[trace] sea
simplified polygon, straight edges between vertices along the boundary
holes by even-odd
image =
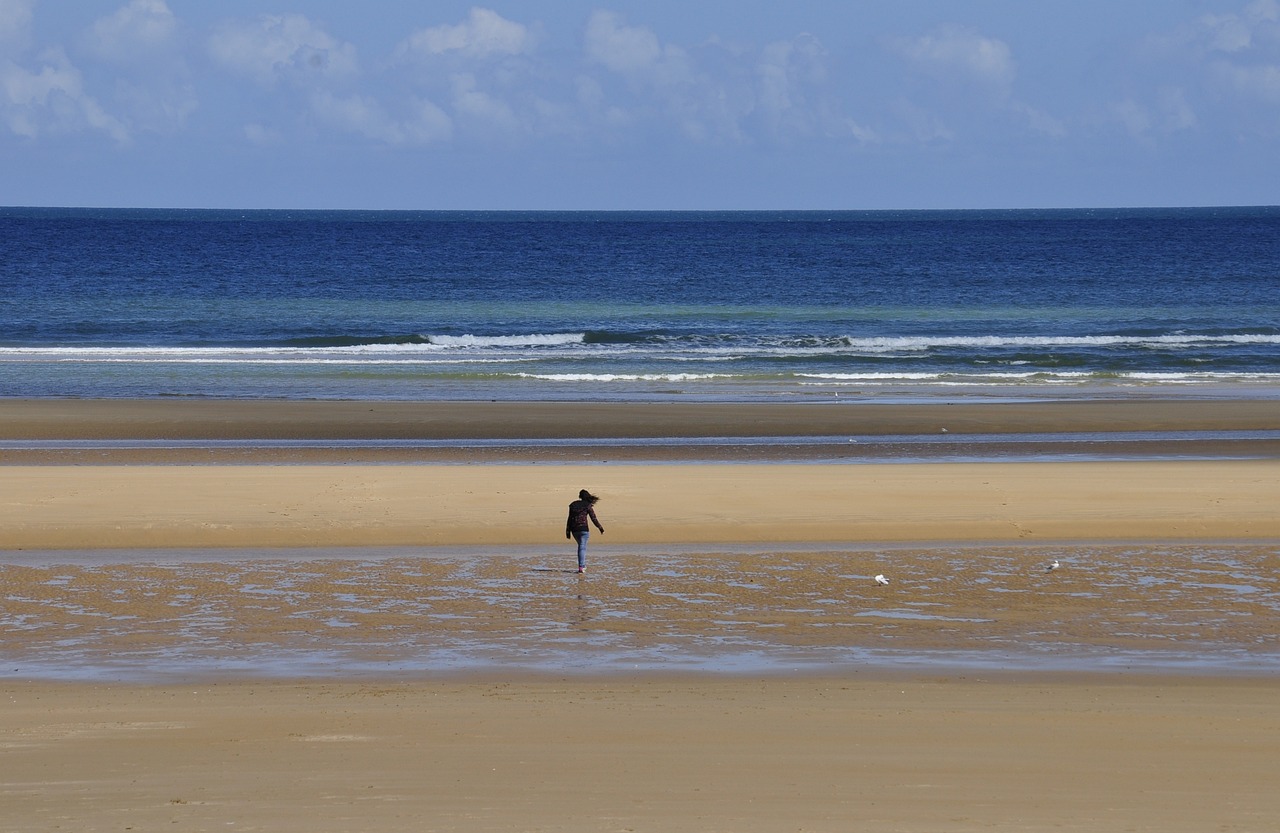
[[[462,212],[0,208],[0,397],[179,397],[392,400],[806,401],[1107,396],[1276,397],[1280,392],[1280,207],[1153,209],[659,212]]]

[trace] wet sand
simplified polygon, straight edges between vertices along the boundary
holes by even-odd
[[[1249,459],[807,465],[794,462],[682,463],[676,444],[633,464],[617,464],[598,446],[519,463],[361,459],[339,449],[279,466],[280,458],[148,460],[140,450],[120,449],[98,462],[30,448],[6,464],[0,515],[6,550],[0,727],[0,801],[7,830],[455,830],[1268,830],[1280,813],[1274,787],[1280,703],[1275,675],[1279,461],[1263,446]],[[0,439],[585,437],[750,436],[1003,432],[1275,430],[1280,424],[1275,402],[1040,403],[951,406],[636,406],[0,401]],[[1093,652],[1100,657],[1149,656],[1186,644],[1237,655],[1227,674],[1208,661],[1174,677],[1132,672],[1126,663],[1093,663],[1110,674],[993,672],[979,664],[901,669],[871,660],[884,646],[924,654]],[[563,506],[584,485],[605,495],[587,578],[562,572],[572,558],[563,539]],[[735,674],[670,675],[683,656],[718,654],[793,656],[801,673],[743,667]],[[310,656],[309,681],[266,680],[226,659],[298,656]],[[509,660],[473,673],[433,650],[480,640]],[[175,682],[141,686],[129,673],[200,655],[214,660]],[[514,660],[540,643],[562,670]],[[60,683],[33,671],[42,659],[67,672]],[[614,648],[618,662],[604,675],[591,659]],[[640,673],[621,670],[628,654],[648,660]],[[344,547],[344,557],[318,555],[301,547]]]
[[[165,400],[0,400],[0,439],[274,438],[321,439],[609,438],[614,437],[830,436],[891,434],[1000,433],[1169,430],[1274,430],[1280,427],[1280,400],[1168,400],[1148,399],[884,404],[852,401],[825,404],[500,402],[412,402]]]
[[[1274,546],[1202,542],[1108,545],[1067,542],[1051,545],[882,546],[834,550],[775,546],[706,552],[685,548],[600,546],[592,550],[587,576],[577,575],[571,546],[520,551],[344,548],[319,550],[141,551],[32,552],[8,555],[3,575],[8,639],[0,642],[0,666],[9,676],[100,681],[170,681],[203,676],[419,678],[476,673],[601,673],[824,674],[882,668],[954,672],[981,669],[1085,670],[1280,675],[1280,554]]]

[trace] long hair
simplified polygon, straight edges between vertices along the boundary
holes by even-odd
[[[599,497],[592,494],[588,491],[584,489],[579,491],[579,499],[586,501],[592,504],[596,503],[599,499]]]

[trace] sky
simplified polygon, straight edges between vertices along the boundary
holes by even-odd
[[[0,205],[187,208],[590,210],[900,209],[1280,205],[1280,0],[516,0],[478,4],[447,0],[0,0]]]

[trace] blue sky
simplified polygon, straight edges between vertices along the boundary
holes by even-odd
[[[490,3],[320,0],[0,0],[0,205],[430,209],[823,209],[1239,205],[1280,204],[1280,0],[680,0],[526,0]]]

